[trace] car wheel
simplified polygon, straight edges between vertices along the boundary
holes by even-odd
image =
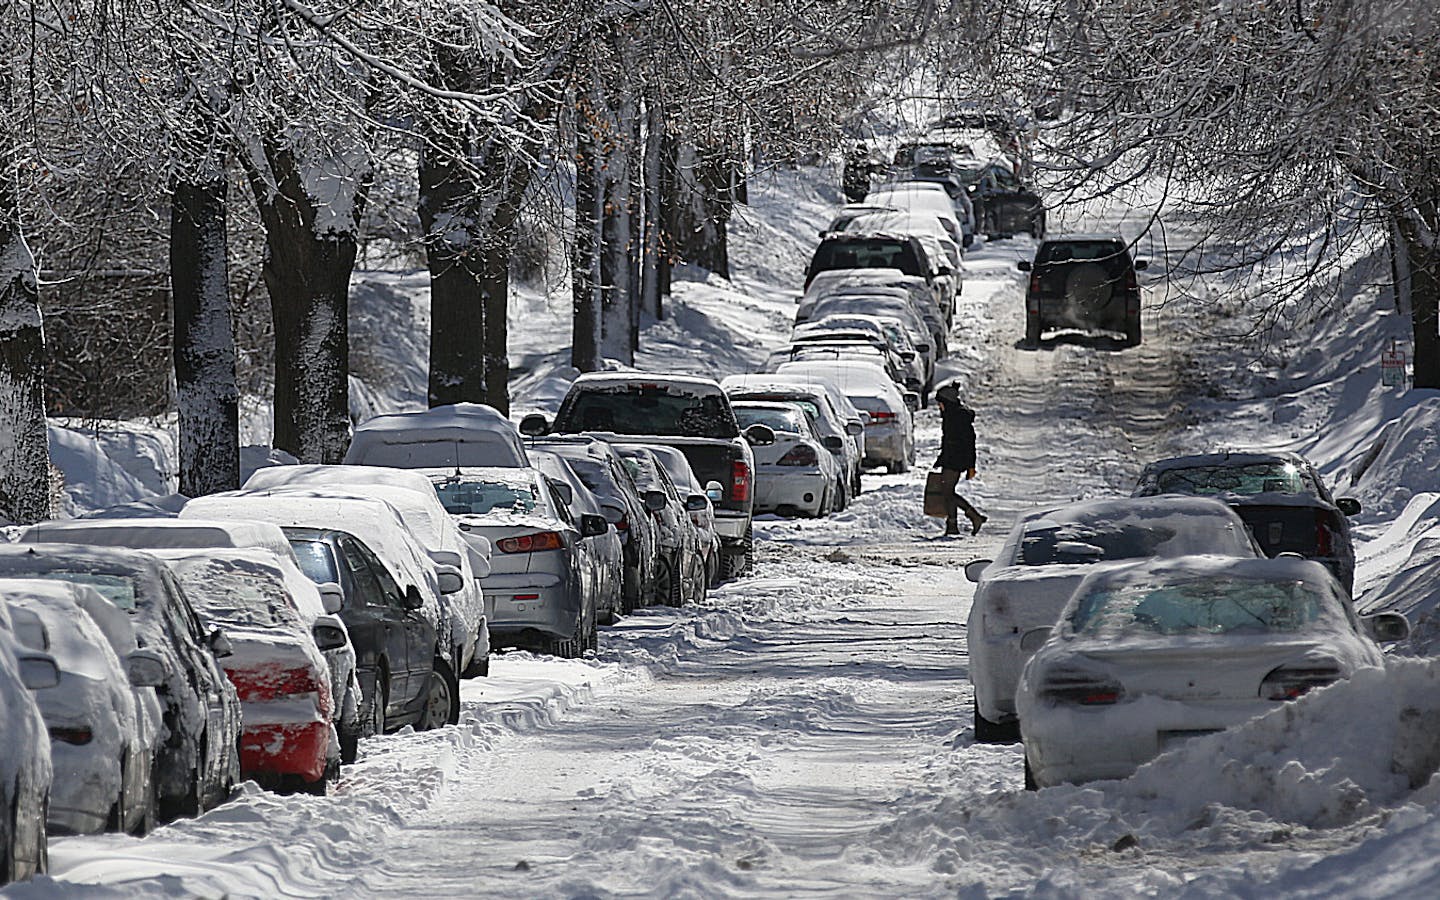
[[[1024,342],[1025,346],[1031,349],[1038,348],[1041,339],[1042,327],[1038,314],[1027,314],[1026,321],[1026,329]]]
[[[427,692],[419,730],[430,730],[458,722],[459,704],[459,684],[449,663],[438,656],[433,659],[432,669],[427,686]]]
[[[351,691],[347,689],[347,698],[342,708],[350,707],[355,711],[349,716],[343,716],[337,729],[342,763],[348,765],[355,763],[358,758],[358,744],[362,734],[361,710]]]
[[[684,602],[684,591],[685,581],[683,567],[683,560],[684,550],[676,551],[673,558],[668,565],[669,581],[664,595],[665,599],[665,605],[672,607],[681,607]]]
[[[978,711],[978,707],[972,699],[973,725],[975,741],[979,743],[1013,743],[1019,741],[1019,734],[1018,723],[996,723],[984,718]]]
[[[582,630],[582,623],[577,621],[575,630],[569,638],[551,638],[549,642],[549,654],[559,658],[568,659],[579,658],[583,653],[585,642]]]

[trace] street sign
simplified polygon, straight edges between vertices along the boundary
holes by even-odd
[[[1389,387],[1402,386],[1406,383],[1407,367],[1407,357],[1403,351],[1396,349],[1392,345],[1391,349],[1382,351],[1381,358],[1381,372],[1382,384]]]

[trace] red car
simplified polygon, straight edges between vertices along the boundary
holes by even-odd
[[[328,641],[343,640],[343,634],[325,635],[328,626],[317,625],[314,633],[304,624],[286,587],[284,572],[271,552],[257,549],[210,549],[202,551],[160,551],[177,574],[202,617],[224,627],[234,652],[221,661],[242,705],[241,774],[268,788],[324,793],[339,768],[339,742],[333,722],[335,710],[329,670],[322,652]]]

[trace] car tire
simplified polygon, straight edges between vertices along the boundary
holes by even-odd
[[[1039,347],[1042,330],[1042,325],[1038,314],[1031,314],[1027,313],[1024,344],[1027,348],[1034,349]]]
[[[459,716],[459,683],[450,664],[437,655],[433,661],[420,726],[417,730],[432,730],[447,724],[457,724]]]
[[[1142,328],[1140,316],[1138,314],[1132,317],[1128,316],[1125,325],[1125,344],[1130,347],[1139,346],[1142,341]]]
[[[354,704],[355,712],[348,720],[343,715],[338,727],[337,732],[339,742],[341,763],[347,765],[355,763],[358,758],[358,744],[361,737],[362,726],[360,704],[356,700]],[[351,702],[351,698],[342,704],[342,709]],[[351,695],[351,690],[347,688],[347,697]]]
[[[749,574],[753,573],[755,565],[755,551],[753,533],[753,524],[747,524],[745,535],[742,541],[744,566],[744,573]]]
[[[671,607],[681,607],[684,603],[684,593],[685,581],[683,567],[684,550],[676,551],[673,558],[668,565],[669,573],[669,581],[664,600],[664,605]]]
[[[360,731],[360,737],[365,738],[383,735],[385,731],[385,713],[388,703],[389,673],[383,660],[376,670],[375,683],[369,694],[362,697]]]
[[[578,622],[572,635],[566,638],[551,637],[549,641],[548,650],[550,655],[564,659],[574,659],[582,656],[585,644],[584,636],[582,630],[582,623]]]
[[[972,699],[973,725],[975,742],[996,744],[1007,743],[1014,743],[1019,741],[1019,734],[1018,723],[995,723],[983,717],[978,710],[978,706]]]

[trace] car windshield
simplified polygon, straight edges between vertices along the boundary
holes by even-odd
[[[622,452],[622,459],[627,470],[641,491],[662,489],[662,485],[650,459],[638,453]]]
[[[268,630],[279,624],[294,629],[304,628],[290,594],[285,590],[279,570],[252,561],[211,557],[196,557],[176,560],[171,564],[190,598],[206,618],[228,625],[249,627]]]
[[[1156,487],[1160,493],[1178,493],[1204,496],[1225,493],[1248,495],[1263,493],[1317,494],[1305,472],[1293,463],[1278,460],[1245,465],[1215,465],[1170,469],[1159,472],[1156,478]]]
[[[919,262],[909,242],[894,239],[876,238],[866,240],[824,241],[817,250],[810,271],[817,272],[839,269],[870,268],[897,269],[908,275],[924,275]]]
[[[800,434],[806,434],[806,424],[800,409],[781,409],[762,407],[740,407],[735,410],[743,429],[755,424],[763,424],[776,431]]]
[[[600,496],[609,496],[614,494],[614,489],[610,483],[608,467],[600,461],[586,458],[585,459],[566,456],[566,460],[585,486],[594,493]]]
[[[455,479],[436,484],[436,492],[447,512],[453,515],[483,515],[506,512],[516,515],[524,515],[533,512],[539,500],[533,485],[511,482]]]
[[[1191,635],[1242,633],[1295,632],[1322,618],[1328,606],[1324,597],[1300,581],[1264,581],[1256,579],[1209,578],[1181,582],[1096,591],[1079,599],[1069,622],[1075,633],[1105,638],[1136,634]]]
[[[32,573],[32,577],[43,578],[91,587],[117,607],[132,613],[137,607],[137,594],[134,581],[130,578],[122,575],[59,570]]]
[[[573,431],[601,431],[632,435],[676,435],[723,439],[735,438],[738,434],[738,428],[719,389],[711,393],[697,394],[694,388],[675,385],[629,385],[621,389],[583,390],[576,393],[563,415],[563,429]]]

